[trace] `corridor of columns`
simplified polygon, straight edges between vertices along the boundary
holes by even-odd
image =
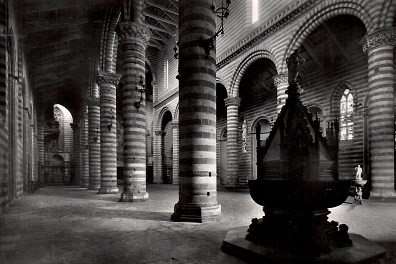
[[[257,150],[263,147],[288,96],[286,91],[290,82],[288,58],[297,50],[300,58],[297,75],[301,100],[312,117],[317,117],[322,135],[335,119],[340,123],[338,160],[334,178],[352,181],[356,179],[356,168],[361,166],[364,185],[362,206],[351,205],[350,200],[331,211],[329,218],[349,224],[350,232],[360,234],[388,249],[386,264],[394,261],[396,235],[391,226],[395,226],[396,175],[395,170],[395,89],[396,0],[303,1],[213,0],[118,0],[77,1],[4,0],[0,2],[0,55],[0,186],[0,262],[11,263],[36,263],[113,263],[128,261],[134,263],[244,263],[220,251],[222,240],[229,229],[248,225],[253,217],[263,217],[262,207],[254,203],[248,192],[248,182],[260,177]]]

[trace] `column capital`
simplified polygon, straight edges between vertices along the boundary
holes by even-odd
[[[134,22],[129,21],[125,21],[123,22],[119,22],[116,27],[116,32],[118,35],[119,40],[121,41],[129,39],[141,39],[145,46],[147,46],[149,40],[152,34],[148,27],[142,24]]]
[[[96,81],[99,86],[102,83],[112,84],[116,86],[118,85],[119,81],[120,81],[121,75],[113,73],[106,72],[104,71],[98,71],[98,75]]]
[[[90,106],[98,106],[98,107],[100,106],[100,102],[98,97],[89,96],[87,99],[87,105]]]
[[[282,85],[288,85],[288,75],[285,73],[281,73],[273,77],[273,79],[275,87],[278,87]]]
[[[227,107],[230,106],[239,106],[240,104],[241,98],[237,97],[229,97],[224,99],[225,103],[225,104]]]
[[[367,53],[369,51],[368,50],[381,46],[395,46],[396,42],[396,28],[383,28],[385,29],[380,29],[368,34],[365,36],[363,38],[360,42],[362,46],[363,52]]]

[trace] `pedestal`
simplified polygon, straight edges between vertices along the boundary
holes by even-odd
[[[98,191],[98,194],[110,194],[119,193],[119,191],[118,187],[100,187]]]
[[[200,222],[198,223],[213,221],[219,219],[221,215],[221,205],[219,204],[211,206],[203,206],[183,204],[177,203],[174,208],[174,212],[171,218],[173,221],[188,222]]]
[[[330,246],[331,251],[326,253],[322,252],[318,252],[284,249],[254,243],[245,239],[248,227],[237,227],[229,230],[226,235],[223,241],[222,250],[227,253],[251,263],[297,263],[362,263],[380,263],[379,261],[384,258],[386,252],[383,248],[360,235],[356,234],[349,234],[350,238],[352,241],[352,245],[347,247],[336,247]]]
[[[123,192],[120,197],[119,202],[134,202],[145,201],[149,200],[149,195],[147,192],[143,193],[139,193],[135,194],[133,193]]]

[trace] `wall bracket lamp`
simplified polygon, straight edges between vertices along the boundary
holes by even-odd
[[[220,27],[215,34],[211,37],[205,40],[204,45],[205,54],[209,57],[210,51],[215,49],[215,45],[214,44],[216,37],[218,37],[221,33],[223,36],[224,32],[224,20],[225,18],[226,20],[230,13],[228,8],[231,3],[231,0],[226,0],[224,6],[224,0],[222,0],[222,6],[216,9],[215,5],[213,0],[212,1],[211,9],[214,14],[221,19],[221,22]]]
[[[95,132],[95,137],[93,138],[94,142],[98,142],[99,136],[99,131],[100,133],[99,128],[99,126],[97,126]]]
[[[144,76],[140,75],[139,86],[135,88],[140,92],[140,97],[139,101],[135,102],[134,105],[137,109],[138,111],[141,106],[141,102],[142,103],[144,99],[143,97],[143,93],[146,91],[145,86],[143,79],[143,77]]]
[[[112,127],[113,121],[115,118],[115,117],[112,107],[109,111],[109,114],[108,119],[110,120],[110,124],[108,125],[107,126],[107,127],[110,132]]]

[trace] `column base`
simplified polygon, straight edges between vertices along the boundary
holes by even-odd
[[[174,208],[174,212],[171,217],[172,221],[183,222],[198,222],[200,223],[205,222],[209,222],[219,220],[221,215],[221,206],[219,203],[214,205],[207,205],[187,204],[183,204],[177,203]]]
[[[119,192],[119,191],[118,187],[100,187],[98,191],[98,194],[114,194]]]
[[[101,186],[89,185],[88,188],[88,190],[98,190],[100,187]]]
[[[149,200],[149,195],[146,191],[143,195],[143,193],[139,193],[135,194],[133,193],[123,192],[120,197],[119,202],[140,202]]]
[[[80,188],[88,188],[88,184],[82,184],[81,183]]]
[[[378,199],[392,198],[392,199],[396,198],[396,191],[391,190],[389,191],[378,192],[376,191],[370,191],[370,198],[380,198]]]

